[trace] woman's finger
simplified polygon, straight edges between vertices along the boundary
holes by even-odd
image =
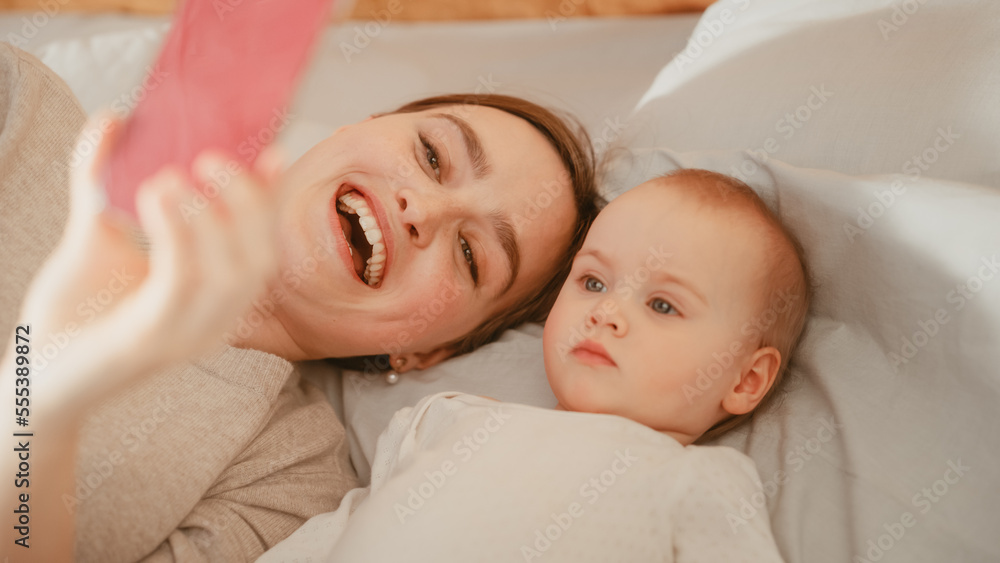
[[[230,175],[233,163],[227,164],[222,155],[212,152],[205,152],[196,159],[193,166],[193,171],[198,181],[205,185],[225,175],[225,185],[216,185],[214,190],[202,190],[213,195],[208,201],[207,207],[191,223],[201,231],[198,237],[209,237],[213,245],[204,247],[205,267],[213,270],[216,276],[215,281],[221,283],[229,282],[229,276],[251,280],[256,272],[246,270],[251,261],[251,256],[245,240],[249,234],[248,223],[258,222],[257,200],[261,198],[260,187],[247,182],[245,170]]]
[[[235,246],[236,258],[241,261],[245,276],[263,277],[270,274],[276,261],[272,247],[274,238],[273,233],[276,216],[273,204],[273,189],[262,184],[268,180],[245,170],[242,170],[228,180],[227,186],[219,191],[218,206],[224,209],[223,220],[234,230],[231,234]],[[224,166],[223,162],[209,153],[195,162],[197,173],[204,179],[218,173]],[[266,171],[270,175],[274,176],[274,171]]]
[[[83,155],[81,161],[74,164],[70,177],[70,214],[66,232],[75,234],[87,229],[107,207],[107,197],[103,180],[103,173],[112,150],[122,131],[122,122],[109,111],[103,110],[90,117],[78,137],[74,154]]]
[[[214,341],[248,306],[251,298],[264,288],[264,280],[269,264],[274,262],[273,253],[265,244],[274,242],[259,238],[262,232],[273,230],[262,187],[243,170],[227,178],[223,184],[205,192],[213,194],[197,215],[189,216],[189,224],[199,243],[196,249],[200,283],[191,296],[191,313],[185,320],[188,334],[201,335],[200,341],[207,344]],[[209,178],[219,179],[227,166],[220,156],[208,154],[196,160],[193,172],[204,185]]]
[[[234,210],[221,209],[223,202],[216,198],[210,202],[208,207],[192,218],[189,223],[193,234],[198,242],[193,260],[197,265],[200,284],[196,289],[209,297],[209,302],[202,304],[206,312],[225,309],[223,305],[225,300],[232,299],[234,293],[238,288],[245,259],[244,252],[238,239],[239,235],[230,216]],[[231,182],[225,191],[234,189]]]
[[[159,311],[169,311],[181,304],[174,290],[180,276],[188,274],[187,268],[195,241],[178,210],[184,201],[186,191],[185,180],[179,171],[173,168],[166,168],[143,182],[137,193],[136,207],[140,221],[148,237],[151,248],[148,281],[141,287],[142,295],[138,297],[147,309],[149,318],[155,318]]]

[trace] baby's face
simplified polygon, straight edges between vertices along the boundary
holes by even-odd
[[[741,329],[753,315],[765,256],[762,245],[746,222],[684,193],[683,180],[669,179],[670,185],[645,183],[614,200],[597,217],[544,327],[544,356],[548,380],[562,408],[573,411],[617,414],[677,437],[683,443],[689,443],[728,413],[721,404],[735,383],[731,375],[738,375],[753,351]]]

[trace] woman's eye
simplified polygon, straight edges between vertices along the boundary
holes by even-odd
[[[586,277],[584,280],[584,287],[587,291],[594,292],[604,292],[606,289],[603,283],[595,278],[591,277]]]
[[[431,168],[433,170],[437,180],[440,181],[441,176],[440,165],[438,155],[438,151],[430,140],[421,134],[419,137],[425,149],[427,162]]]
[[[472,277],[474,284],[478,284],[478,270],[474,254],[471,248],[465,238],[459,236],[459,240],[462,253],[468,265],[471,277]]]
[[[677,312],[672,305],[662,299],[656,298],[651,301],[649,305],[655,312],[663,314],[672,314]]]

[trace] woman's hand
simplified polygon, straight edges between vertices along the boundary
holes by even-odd
[[[86,127],[96,131],[101,123],[105,132],[91,158],[76,169],[71,178],[70,216],[64,236],[29,288],[19,320],[32,326],[33,349],[43,352],[44,369],[35,369],[34,392],[47,414],[65,416],[79,414],[93,403],[166,364],[204,352],[219,344],[219,336],[266,286],[266,281],[276,273],[275,221],[280,204],[275,186],[280,166],[274,152],[263,152],[252,173],[244,170],[231,175],[220,155],[201,154],[192,174],[199,185],[207,184],[211,175],[227,179],[213,198],[199,195],[180,171],[168,168],[147,180],[137,192],[137,210],[151,249],[148,256],[135,239],[129,222],[104,207],[104,193],[100,178],[121,124],[105,116],[90,121]]]
[[[70,215],[64,236],[30,286],[18,321],[31,326],[30,345],[34,353],[29,378],[14,374],[24,363],[15,363],[15,348],[10,347],[0,363],[0,389],[31,391],[17,396],[30,402],[30,427],[14,426],[19,446],[30,452],[30,489],[24,489],[12,478],[2,490],[1,513],[24,514],[29,503],[31,530],[4,524],[0,537],[6,553],[17,540],[31,543],[30,550],[19,551],[19,560],[50,563],[73,560],[74,516],[61,502],[74,491],[76,430],[83,413],[107,397],[165,365],[216,346],[220,335],[276,272],[275,220],[280,206],[275,187],[280,166],[273,152],[263,152],[253,172],[236,171],[213,198],[199,198],[180,171],[167,169],[144,182],[137,195],[138,214],[151,248],[148,256],[131,235],[131,226],[104,207],[103,188],[98,180],[120,125],[106,116],[89,122],[85,131],[94,131],[100,122],[105,133],[95,151],[78,142],[78,153],[94,155],[75,170],[71,179]],[[4,476],[27,470],[28,458],[8,449],[0,464]],[[195,181],[204,185],[211,172],[226,164],[203,154],[194,167]],[[14,401],[5,396],[0,405],[0,421],[14,425]]]

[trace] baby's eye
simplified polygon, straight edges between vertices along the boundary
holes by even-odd
[[[677,312],[672,305],[662,299],[654,298],[649,305],[655,312],[663,314],[674,314]]]
[[[594,292],[604,292],[606,288],[603,283],[595,278],[587,276],[584,280],[584,287],[587,291]]]

